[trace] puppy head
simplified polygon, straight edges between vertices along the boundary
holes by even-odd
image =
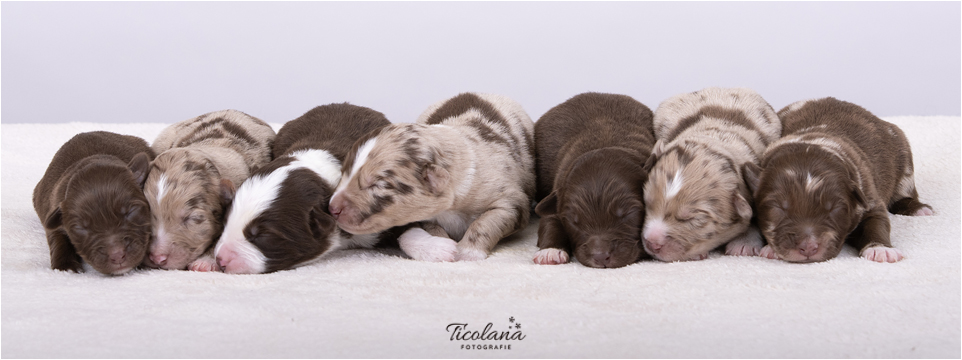
[[[828,260],[838,255],[847,236],[858,224],[862,213],[866,207],[864,196],[843,166],[830,158],[808,152],[800,151],[768,161],[764,170],[754,164],[744,167],[746,181],[755,193],[758,223],[764,237],[780,259],[792,262],[814,262]]]
[[[327,211],[327,204],[333,189],[311,170],[287,166],[290,158],[275,161],[260,169],[241,185],[238,189],[227,215],[224,230],[215,248],[215,256],[218,264],[226,273],[264,273],[288,269],[318,257],[335,247],[339,237],[336,221]]]
[[[234,186],[230,181],[221,178],[216,168],[206,157],[195,151],[183,148],[176,148],[164,152],[155,159],[145,185],[144,193],[150,205],[153,222],[153,229],[148,258],[144,261],[148,266],[166,269],[185,269],[190,262],[196,259],[206,250],[222,229],[222,211],[229,204],[234,192]]]
[[[536,211],[541,217],[553,215],[558,216],[572,244],[573,254],[583,265],[598,268],[612,268],[625,266],[637,261],[641,254],[640,229],[644,216],[644,207],[642,203],[641,186],[645,180],[641,165],[625,157],[624,152],[603,149],[589,152],[578,158],[566,176],[561,189],[556,189],[538,204]]]
[[[645,166],[650,169],[644,188],[646,216],[642,237],[645,250],[657,259],[664,261],[679,261],[704,259],[711,250],[727,242],[737,235],[746,231],[752,216],[748,190],[729,159],[712,153],[699,145],[671,148],[666,151],[663,143],[659,142]]]
[[[126,167],[109,164],[95,164],[81,168],[69,181],[63,202],[46,217],[44,225],[47,229],[62,228],[83,260],[101,273],[115,275],[126,273],[140,264],[146,255],[150,232],[150,217],[148,203],[142,192],[142,186],[149,164],[149,158],[144,152],[136,155]]]
[[[432,143],[430,139],[419,135],[429,127],[417,124],[396,124],[385,128],[373,137],[360,139],[346,157],[340,182],[330,202],[330,212],[337,220],[338,225],[347,232],[354,234],[370,234],[415,221],[427,219],[448,208],[453,202],[453,189],[450,189],[451,176],[447,169],[449,165],[441,155],[437,145]]]

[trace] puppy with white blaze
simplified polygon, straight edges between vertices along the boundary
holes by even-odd
[[[915,186],[912,153],[907,139],[899,128],[878,118],[860,106],[829,97],[823,99],[795,102],[778,113],[783,123],[785,136],[770,146],[762,158],[761,165],[745,164],[745,178],[755,195],[758,223],[768,243],[761,251],[760,256],[794,262],[809,262],[824,261],[836,257],[845,242],[856,247],[863,258],[878,262],[895,262],[903,259],[903,254],[891,245],[888,213],[917,216],[933,214],[931,206],[921,203]]]
[[[210,113],[174,124],[164,129],[151,146],[158,155],[151,166],[144,190],[153,216],[151,241],[148,256],[143,262],[150,267],[168,269],[214,270],[215,264],[212,252],[212,245],[222,231],[223,215],[234,195],[235,187],[247,179],[253,169],[267,164],[271,158],[270,148],[276,134],[269,125],[258,119],[237,110],[224,110]]]
[[[342,229],[354,234],[372,234],[397,226],[416,222],[418,226],[407,230],[398,240],[401,250],[414,259],[429,261],[483,260],[501,239],[525,227],[529,219],[530,200],[535,192],[533,122],[518,103],[504,96],[486,94],[464,93],[429,107],[414,124],[395,124],[385,128],[372,137],[359,140],[346,158],[340,182],[330,202],[330,211]]]
[[[759,95],[750,89],[736,88],[708,88],[695,92],[678,95],[662,102],[654,113],[654,131],[658,140],[645,166],[650,171],[643,190],[646,207],[646,218],[642,233],[644,250],[662,262],[706,259],[710,251],[727,243],[726,253],[733,255],[758,255],[764,243],[756,227],[750,226],[753,216],[750,193],[743,179],[742,166],[747,163],[756,164],[767,146],[778,139],[781,133],[781,124],[771,106]]]
[[[340,178],[342,161],[356,140],[390,124],[383,114],[368,108],[343,103],[319,106],[283,126],[277,134],[273,149],[274,160],[258,170],[238,189],[228,213],[224,230],[215,247],[215,256],[219,268],[228,273],[265,273],[288,269],[307,264],[336,249],[355,247],[371,247],[380,239],[376,234],[354,236],[339,229],[334,218],[328,212],[328,202]]]

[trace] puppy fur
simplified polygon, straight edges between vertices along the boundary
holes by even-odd
[[[184,269],[201,256],[220,235],[222,229],[223,213],[233,196],[235,186],[241,184],[250,174],[253,168],[264,166],[271,160],[270,152],[275,133],[265,122],[237,110],[226,110],[210,113],[172,125],[163,130],[152,146],[158,156],[152,163],[145,187],[145,194],[150,203],[153,220],[153,235],[145,264],[166,269]],[[207,268],[214,264],[213,256],[209,251],[201,261]]]
[[[298,118],[287,123],[278,131],[274,144],[275,160],[254,172],[238,189],[228,213],[224,230],[214,250],[218,267],[229,273],[263,273],[288,269],[309,263],[336,249],[355,247],[372,247],[379,239],[378,234],[354,235],[339,229],[327,206],[341,175],[341,163],[357,139],[391,124],[383,114],[368,108],[343,103],[316,107]]]
[[[899,128],[878,118],[860,106],[830,97],[791,104],[779,112],[786,135],[767,149],[760,165],[746,164],[744,173],[747,182],[754,192],[759,225],[768,244],[762,252],[764,256],[794,262],[812,262],[828,260],[837,256],[846,241],[859,250],[862,257],[879,262],[894,262],[903,259],[901,252],[893,248],[889,238],[890,226],[887,212],[904,215],[933,215],[931,206],[919,202],[915,185],[911,150],[907,140]]]
[[[49,248],[52,269],[82,272],[84,262],[101,273],[112,275],[124,274],[140,264],[146,255],[150,232],[150,212],[142,188],[153,152],[144,140],[133,136],[98,131],[78,134],[65,143],[54,156],[41,180],[34,189],[32,201],[36,212],[44,226]]]
[[[757,162],[765,148],[781,135],[781,124],[771,106],[760,96],[750,89],[734,88],[707,88],[700,91],[675,96],[661,103],[654,115],[654,129],[658,141],[646,165],[649,172],[644,188],[646,216],[642,237],[645,251],[661,261],[697,260],[707,258],[709,251],[733,241],[726,251],[731,254],[755,255],[762,249],[763,241],[757,230],[749,227],[752,218],[751,195],[741,175],[742,164]]]
[[[420,222],[420,227],[404,233],[398,241],[402,250],[415,259],[432,261],[483,260],[500,240],[526,226],[529,218],[530,201],[535,191],[533,123],[519,104],[504,96],[486,94],[464,93],[429,107],[414,124],[395,124],[385,128],[372,137],[360,139],[346,158],[340,182],[330,204],[330,210],[344,230],[356,234],[370,234],[413,222]]]
[[[540,264],[556,264],[566,262],[571,252],[585,266],[600,268],[621,267],[636,262],[643,253],[640,231],[644,215],[642,189],[646,176],[643,165],[649,156],[655,141],[652,122],[652,111],[641,103],[625,95],[586,93],[573,97],[545,113],[535,124],[535,136],[539,203],[535,210],[540,217],[537,246],[541,249],[533,260]]]

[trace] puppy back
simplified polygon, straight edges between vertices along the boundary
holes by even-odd
[[[654,129],[657,140],[672,141],[686,131],[698,125],[706,118],[718,119],[733,125],[742,127],[750,131],[758,133],[762,142],[767,145],[779,138],[782,133],[782,126],[773,108],[755,91],[745,88],[723,88],[711,87],[699,91],[677,95],[662,102],[654,114]]]
[[[284,124],[278,132],[274,142],[273,157],[277,158],[303,149],[322,149],[328,151],[343,164],[346,155],[357,140],[391,124],[382,113],[369,108],[343,103],[315,107],[298,118]]]
[[[653,126],[653,113],[647,106],[626,95],[610,94],[589,92],[577,95],[549,110],[535,124],[536,167],[538,184],[536,200],[541,200],[552,191],[557,182],[559,174],[565,174],[579,156],[596,149],[615,147],[625,148],[638,155],[639,161],[643,162],[650,154],[655,141]]]
[[[33,194],[33,202],[36,213],[43,219],[52,208],[54,203],[58,203],[63,199],[56,199],[57,195],[53,193],[57,183],[68,176],[68,169],[85,158],[96,155],[112,155],[127,164],[137,153],[145,152],[151,160],[156,156],[145,140],[138,137],[103,131],[81,133],[76,135],[61,146],[52,159],[45,173],[35,188]]]
[[[262,166],[271,160],[271,149],[273,145],[275,134],[271,127],[263,121],[247,114],[236,110],[223,110],[205,114],[194,118],[176,123],[165,128],[151,146],[157,154],[172,148],[197,147],[209,147],[229,149],[237,153],[241,156],[248,167]]]

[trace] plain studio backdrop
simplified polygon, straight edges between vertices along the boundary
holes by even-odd
[[[777,109],[797,100],[830,96],[860,104],[879,116],[914,115],[960,115],[960,84],[960,2],[810,3],[637,3],[368,3],[182,3],[37,3],[3,2],[2,7],[2,123],[46,123],[55,122],[172,123],[212,111],[233,108],[276,124],[290,121],[316,105],[345,101],[382,111],[392,122],[412,122],[428,105],[464,91],[501,93],[519,101],[535,120],[550,108],[580,92],[593,91],[628,94],[652,108],[671,95],[713,86],[754,88]]]

